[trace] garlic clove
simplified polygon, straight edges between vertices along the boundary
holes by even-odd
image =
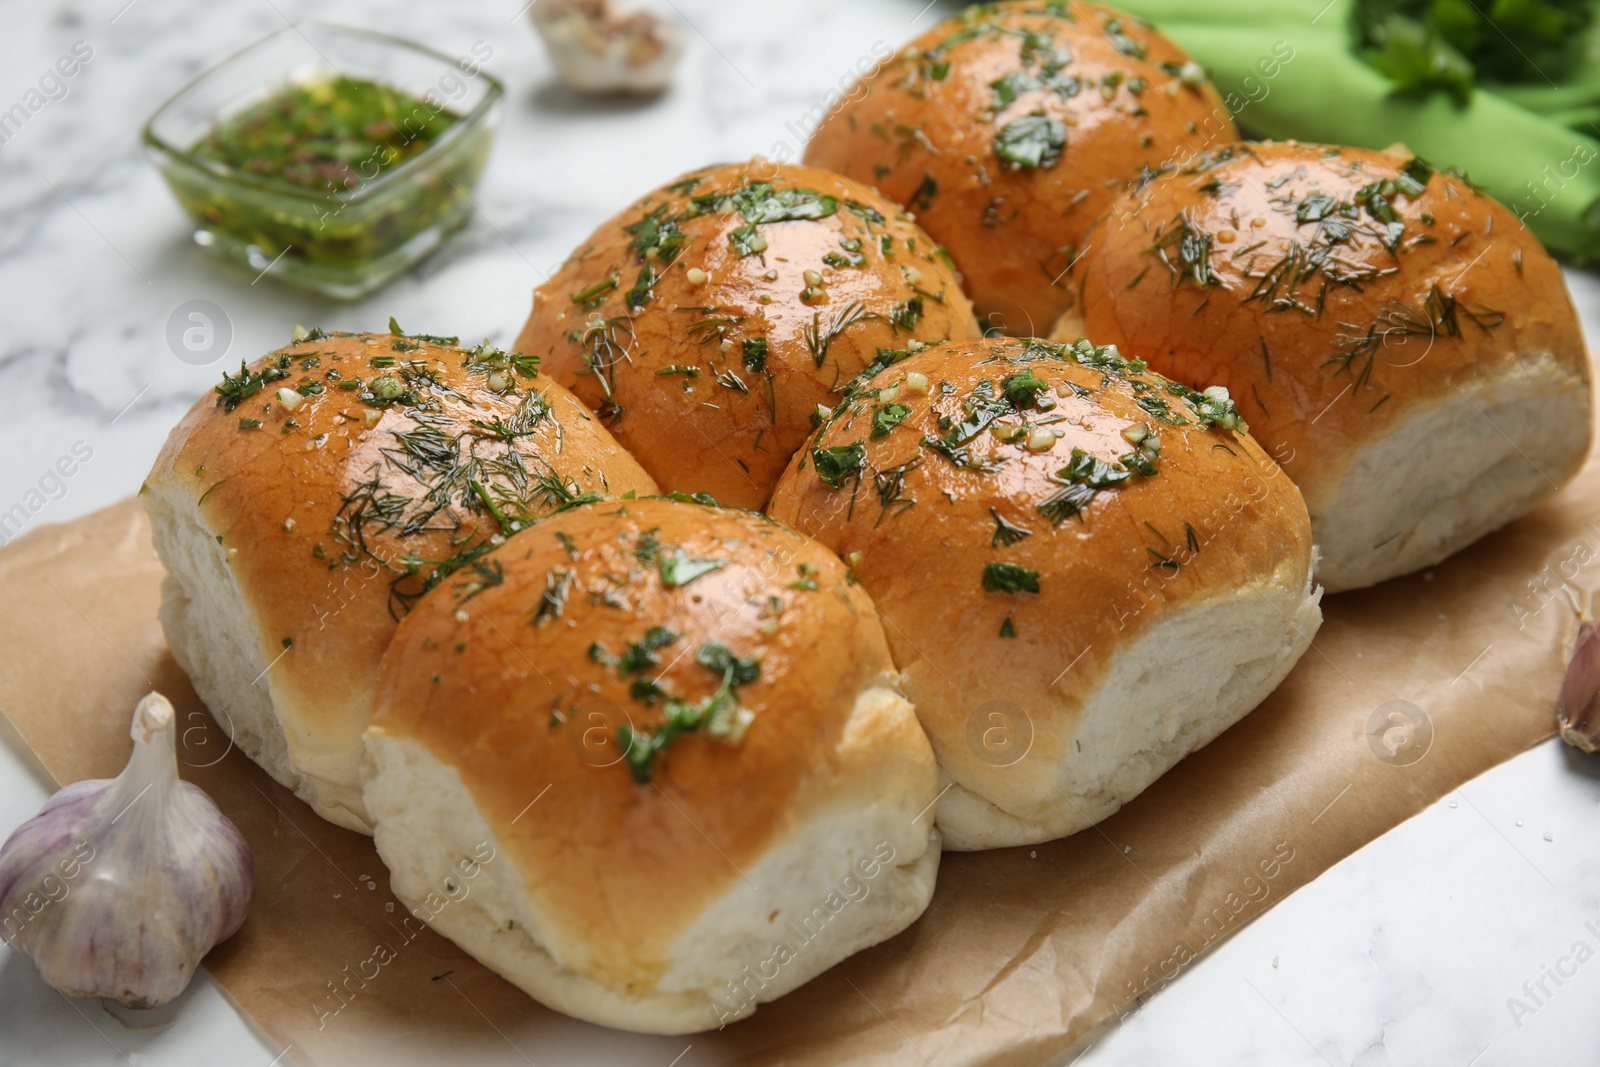
[[[140,701],[132,720],[134,750],[118,778],[86,780],[62,788],[0,847],[0,940],[31,957],[48,983],[67,995],[104,997],[133,1008],[153,1007],[170,1001],[185,989],[204,954],[239,928],[248,912],[254,892],[254,860],[242,835],[201,789],[177,777],[175,711],[165,698],[153,692]]]
[[[1563,682],[1558,705],[1558,724],[1562,738],[1569,745],[1591,753],[1600,749],[1600,628],[1595,621],[1587,620],[1581,624],[1572,656]]]
[[[559,78],[573,89],[589,93],[631,92],[652,94],[666,88],[683,50],[683,33],[674,23],[645,10],[622,14],[613,10],[609,0],[538,0],[532,6],[531,17],[546,46]]]

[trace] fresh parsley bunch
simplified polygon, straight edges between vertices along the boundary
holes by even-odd
[[[1354,28],[1366,61],[1404,90],[1423,92],[1442,88],[1463,105],[1470,100],[1476,81],[1500,83],[1545,82],[1558,83],[1573,73],[1585,57],[1596,6],[1593,0],[1355,0]]]

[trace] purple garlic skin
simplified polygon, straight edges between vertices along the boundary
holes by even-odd
[[[1583,751],[1593,753],[1600,747],[1600,627],[1591,619],[1581,624],[1572,656],[1563,682],[1558,709],[1558,724],[1562,738],[1566,743]]]
[[[177,777],[174,709],[157,693],[141,700],[133,719],[134,751],[118,778],[80,781],[55,793],[36,816],[17,829],[0,849],[0,940],[32,957],[46,982],[66,995],[103,997],[135,1009],[168,1003],[185,989],[204,954],[240,928],[254,898],[254,859],[242,835],[201,789]]]

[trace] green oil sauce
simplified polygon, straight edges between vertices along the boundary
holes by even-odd
[[[215,125],[191,150],[194,158],[212,161],[236,171],[320,191],[344,191],[376,178],[386,169],[422,152],[461,118],[450,111],[436,108],[405,92],[367,79],[337,77],[307,84],[291,85]]]
[[[207,244],[258,273],[269,260],[276,275],[290,282],[345,299],[370,290],[433,249],[471,214],[470,195],[486,159],[493,128],[420,97],[373,80],[330,76],[319,80],[284,84],[218,120],[184,153],[193,166],[165,166],[164,173],[181,203],[201,226]]]

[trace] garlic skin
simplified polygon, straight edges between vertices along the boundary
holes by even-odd
[[[531,19],[543,39],[559,78],[570,87],[583,93],[656,93],[666,88],[683,50],[682,33],[675,24],[651,12],[639,11],[622,14],[613,11],[609,0],[536,0],[531,9]]]
[[[46,982],[66,995],[105,997],[131,1008],[154,1008],[182,993],[205,953],[241,927],[253,899],[254,860],[242,835],[201,789],[177,777],[174,709],[164,697],[152,692],[139,703],[132,720],[134,750],[118,778],[79,781],[55,793],[36,816],[19,827],[0,849],[0,940],[33,958]]]
[[[1592,753],[1600,749],[1600,627],[1592,620],[1584,620],[1580,627],[1574,649],[1563,683],[1558,708],[1558,724],[1562,738],[1568,744],[1583,751]]]

